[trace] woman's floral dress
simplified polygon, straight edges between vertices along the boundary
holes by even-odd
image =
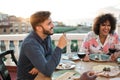
[[[97,35],[92,31],[90,31],[85,38],[82,44],[81,49],[86,51],[89,53],[87,54],[96,53],[103,53],[107,54],[109,51],[110,46],[113,44],[118,44],[119,40],[118,35],[117,33],[111,34],[108,35],[103,45],[102,42],[101,44],[99,37],[99,35]]]

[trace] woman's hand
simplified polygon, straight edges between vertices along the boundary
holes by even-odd
[[[89,55],[87,53],[85,57],[83,60],[87,62],[88,61],[90,61]]]
[[[37,73],[39,72],[38,69],[34,68],[31,68],[33,69],[28,72],[33,75],[39,74]]]
[[[115,55],[116,54],[111,54],[110,57],[110,61],[115,61],[116,60]]]

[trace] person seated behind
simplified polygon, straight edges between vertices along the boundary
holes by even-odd
[[[112,44],[118,44],[119,40],[118,38],[118,34],[115,32],[116,26],[116,19],[112,14],[108,13],[107,14],[103,14],[98,16],[99,17],[96,17],[94,22],[92,31],[88,32],[88,33],[83,42],[81,46],[82,50],[84,50],[87,55],[86,56],[84,59],[85,60],[89,60],[89,58],[88,54],[98,53],[102,53],[107,54],[109,53],[109,48],[110,48]],[[114,61],[116,57],[116,55],[115,57],[112,53],[111,58],[113,61]],[[115,47],[113,46],[112,46],[113,48]]]

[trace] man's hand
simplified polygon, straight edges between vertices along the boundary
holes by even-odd
[[[96,76],[95,73],[92,71],[89,71],[85,72],[81,75],[80,80],[95,80],[97,78],[97,74]]]
[[[66,34],[64,32],[63,34],[60,38],[58,42],[58,45],[57,46],[62,49],[67,45],[67,43]]]
[[[28,72],[33,75],[39,74],[37,73],[39,72],[38,69],[34,68],[31,68],[33,69]]]

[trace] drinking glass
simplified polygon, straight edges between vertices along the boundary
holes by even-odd
[[[109,51],[108,55],[110,55],[110,59],[111,61],[115,61],[116,57],[114,53],[116,52],[115,43],[114,45],[113,43],[109,45]]]
[[[116,52],[115,43],[114,45],[113,43],[109,45],[109,55],[114,54]]]
[[[80,65],[77,67],[80,69],[84,69],[84,67],[82,65],[83,60],[86,55],[86,53],[84,51],[80,50],[80,52],[79,50],[77,54],[80,59]]]

